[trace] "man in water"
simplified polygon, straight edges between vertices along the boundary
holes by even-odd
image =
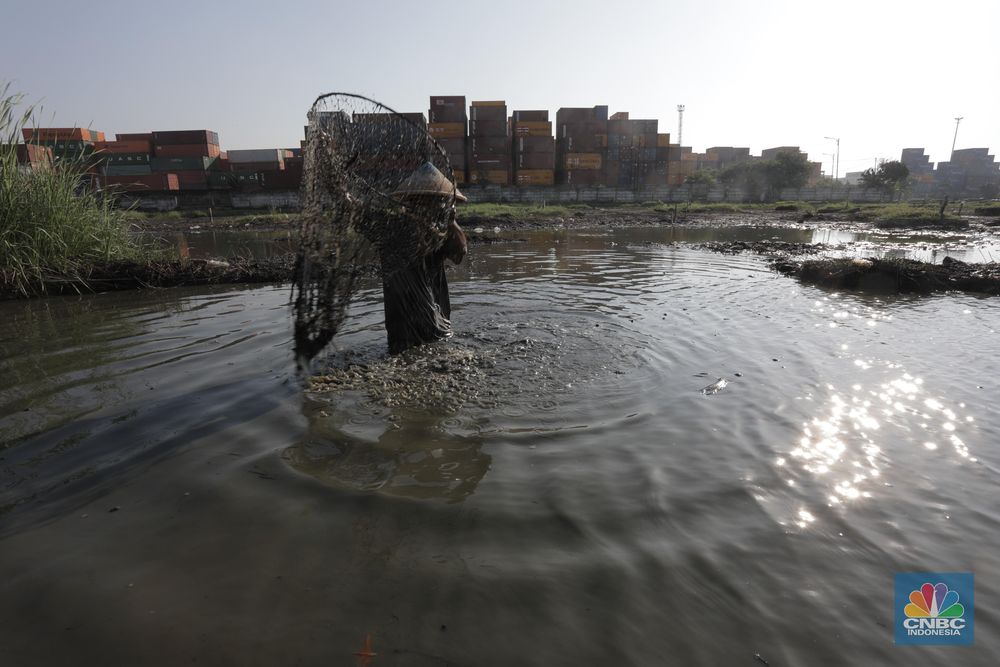
[[[467,240],[456,221],[453,201],[468,201],[440,171],[429,162],[419,168],[393,193],[403,206],[403,214],[399,219],[403,225],[421,225],[448,215],[449,220],[443,241],[437,249],[415,258],[407,258],[405,267],[386,250],[382,251],[382,265],[385,323],[390,354],[398,354],[412,347],[452,336],[450,317],[451,310],[444,264],[445,258],[459,265],[467,252]],[[418,236],[426,230],[399,229],[399,235],[404,238],[415,231]]]

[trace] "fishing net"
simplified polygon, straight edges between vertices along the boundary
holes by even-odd
[[[319,96],[309,111],[304,154],[302,218],[293,292],[295,353],[301,366],[305,366],[332,340],[344,322],[353,295],[362,277],[374,274],[386,279],[412,265],[414,260],[439,250],[445,241],[449,224],[454,219],[456,190],[452,170],[444,150],[428,135],[423,114],[400,114],[378,102],[354,94],[332,93]],[[432,171],[432,164],[446,180],[444,191],[429,197],[414,185],[414,173]]]

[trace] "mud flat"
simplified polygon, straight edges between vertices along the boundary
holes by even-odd
[[[772,260],[772,267],[780,273],[798,278],[804,282],[821,286],[854,291],[916,293],[926,293],[942,291],[960,291],[1000,295],[1000,263],[972,264],[946,257],[940,265],[912,260],[895,258],[887,259],[874,258],[856,259],[836,258],[797,260],[783,257]]]

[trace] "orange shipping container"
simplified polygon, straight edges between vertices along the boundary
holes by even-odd
[[[428,123],[428,131],[433,138],[461,138],[465,136],[466,124],[463,122],[449,122],[445,123]]]
[[[564,157],[564,166],[568,169],[584,169],[588,170],[601,168],[602,161],[600,153],[567,153]]]
[[[509,184],[510,180],[510,173],[506,170],[491,170],[479,171],[474,169],[470,171],[470,182],[474,184],[482,182],[488,182],[494,184]]]
[[[664,134],[662,133],[657,135],[657,148],[668,148],[670,144],[670,134],[668,133]]]
[[[515,178],[517,185],[554,185],[554,170],[518,170]]]
[[[506,102],[502,100],[498,101],[472,101],[471,104],[472,107],[506,107]]]
[[[514,136],[552,136],[552,122],[535,121],[533,122],[527,121],[515,123],[514,130]]]

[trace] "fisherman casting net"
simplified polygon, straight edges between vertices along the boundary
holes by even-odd
[[[428,135],[422,114],[400,114],[375,101],[353,94],[331,93],[318,97],[309,112],[304,155],[303,210],[293,296],[295,351],[299,362],[305,366],[331,341],[343,323],[353,295],[363,274],[380,275],[385,280],[404,281],[415,259],[432,255],[442,249],[450,222],[454,219],[456,191],[453,174],[444,150]],[[429,174],[437,178],[439,187],[432,194],[425,185]]]

